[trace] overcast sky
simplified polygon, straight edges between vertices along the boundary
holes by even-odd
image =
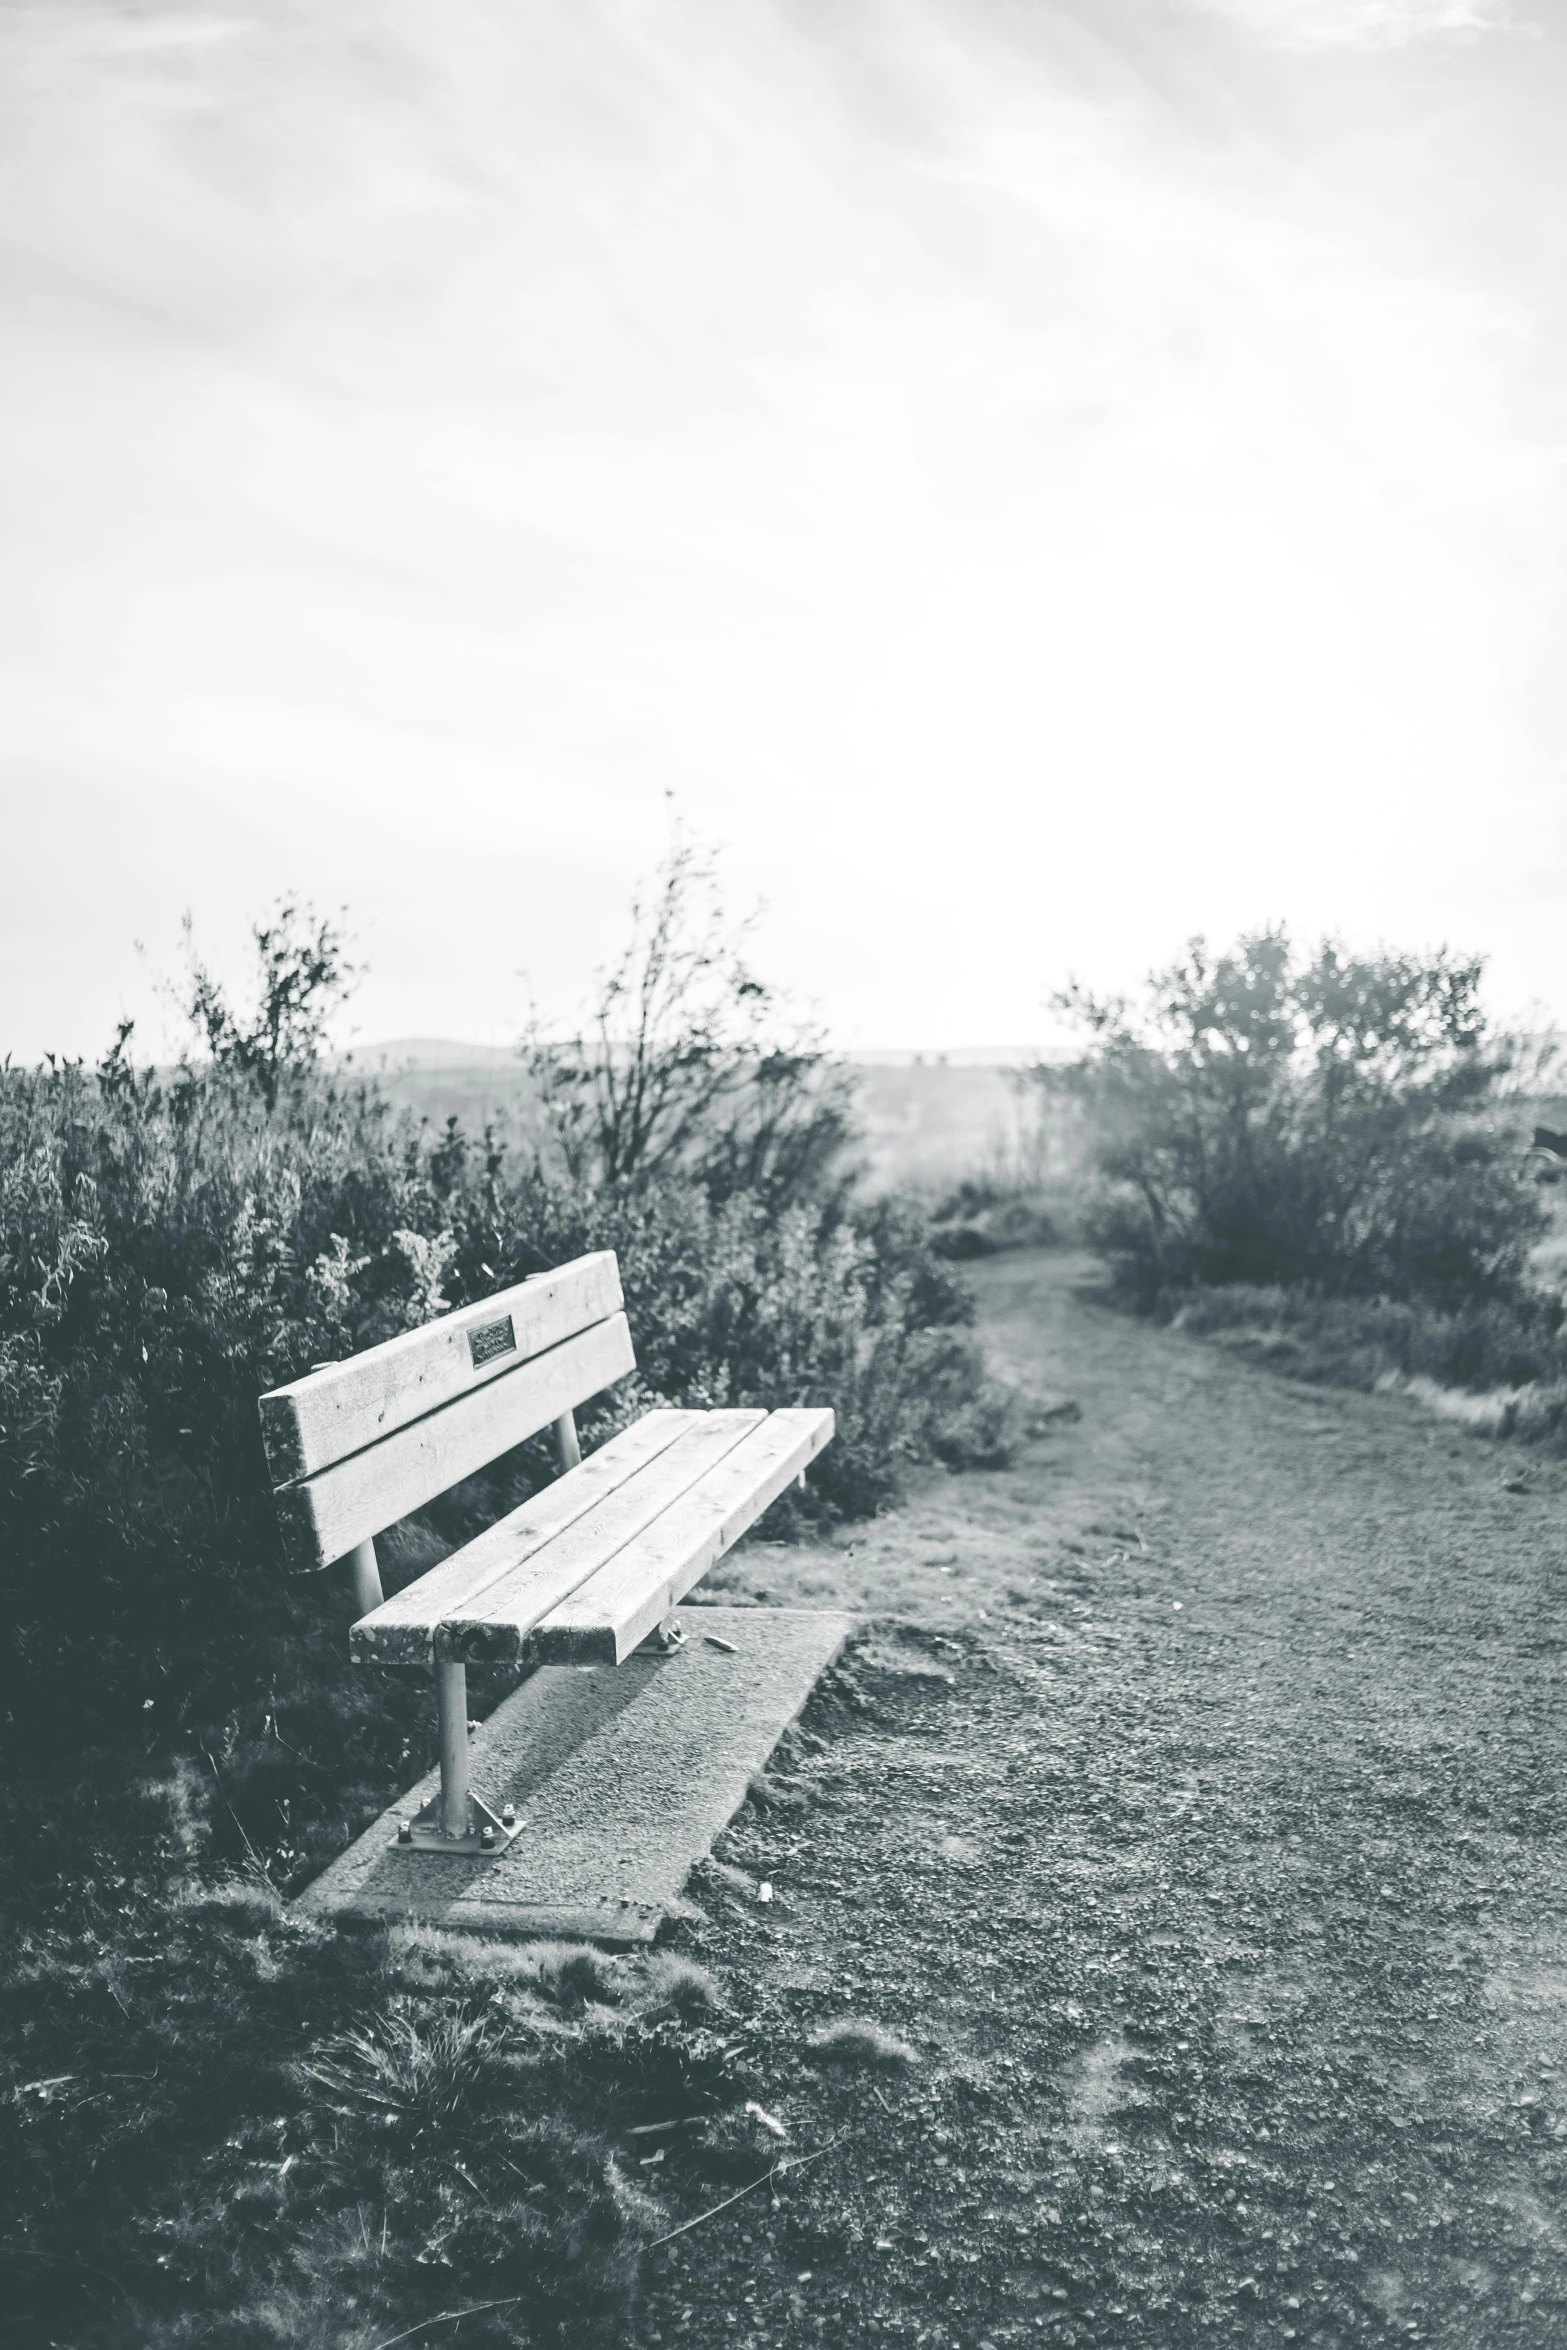
[[[1217,942],[1258,923],[1486,952],[1497,1009],[1567,1011],[1562,899],[1567,742],[1567,0],[340,0],[164,7],[0,0],[0,1052],[99,1051],[122,1009],[157,1024],[136,940],[170,966],[184,908],[219,968],[238,969],[248,921],[285,888],[348,907],[370,970],[353,1015],[363,1038],[442,1034],[495,1042],[574,1006],[620,933],[625,896],[662,847],[670,789],[700,836],[725,842],[732,898],[769,903],[757,957],[853,1046],[1035,1039],[1067,974],[1121,987],[1200,929]]]

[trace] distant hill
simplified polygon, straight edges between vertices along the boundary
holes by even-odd
[[[857,1152],[869,1187],[877,1191],[910,1184],[940,1189],[1016,1151],[1021,1109],[1013,1073],[1037,1059],[1057,1056],[1026,1046],[994,1046],[922,1054],[912,1049],[866,1050],[849,1057],[856,1082],[862,1138]],[[454,1116],[471,1132],[500,1121],[525,1140],[533,1128],[535,1109],[527,1077],[514,1050],[445,1039],[401,1039],[355,1048],[345,1065],[375,1077],[389,1097],[437,1125]]]

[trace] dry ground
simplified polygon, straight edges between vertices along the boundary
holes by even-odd
[[[756,2145],[815,2157],[653,2253],[636,2336],[654,2344],[1173,2344],[1417,2340],[1471,2346],[1567,2341],[1567,1880],[1561,1857],[1563,1466],[1430,1424],[1403,1401],[1300,1388],[1181,1334],[1142,1327],[1084,1293],[1085,1262],[1047,1254],[979,1267],[983,1323],[996,1364],[1045,1406],[1070,1396],[1082,1417],[1049,1419],[1014,1471],[937,1479],[904,1511],[816,1550],[745,1549],[715,1584],[779,1602],[850,1601],[880,1621],[781,1765],[779,1799],[747,1809],[727,1838],[686,1938],[731,1996],[733,2060],[786,2139],[755,2119]],[[717,2201],[695,2129],[625,2150],[679,2220]],[[906,2042],[912,2062],[890,2047],[812,2053],[812,2034],[849,2015]]]

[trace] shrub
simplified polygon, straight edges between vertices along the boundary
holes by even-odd
[[[563,1041],[532,1035],[525,1050],[556,1161],[579,1187],[634,1186],[679,1174],[695,1182],[715,1201],[746,1195],[775,1210],[846,1186],[845,1147],[851,1135],[852,1087],[846,1070],[826,1053],[816,1030],[785,1018],[772,990],[755,975],[744,954],[747,925],[733,926],[725,912],[712,856],[703,857],[678,828],[651,892],[632,901],[630,937],[619,959],[601,976],[598,999],[582,1032]]]
[[[1063,1240],[1063,1223],[1057,1202],[1040,1183],[1023,1188],[988,1176],[966,1179],[937,1201],[931,1212],[932,1246],[940,1257],[960,1261],[992,1255],[1006,1250],[1056,1246]]]
[[[316,1862],[425,1764],[425,1693],[399,1676],[349,1675],[332,1587],[283,1575],[255,1406],[263,1390],[587,1250],[617,1250],[642,1368],[582,1418],[589,1445],[648,1404],[832,1404],[838,1438],[811,1471],[806,1509],[856,1515],[881,1506],[913,1459],[995,1462],[1011,1443],[1011,1401],[985,1381],[968,1324],[972,1303],[932,1253],[926,1218],[895,1201],[857,1207],[781,1121],[756,1184],[735,1184],[734,1118],[746,1114],[743,1072],[720,1095],[721,1180],[704,1181],[686,1149],[591,1178],[450,1123],[440,1134],[320,1068],[316,995],[341,986],[335,934],[287,910],[258,930],[259,1005],[241,1022],[198,965],[186,1007],[207,1057],[162,1076],[133,1066],[127,1029],[100,1065],[0,1070],[0,1563],[11,1626],[3,1710],[12,1762],[104,1742],[133,1753],[195,1756],[221,1854],[253,1847],[282,1882]],[[553,1470],[535,1442],[387,1537],[388,1581],[423,1569]],[[479,1705],[508,1683],[476,1684]]]
[[[1561,1300],[1543,1294],[1477,1298],[1449,1311],[1420,1302],[1325,1297],[1310,1290],[1238,1284],[1167,1293],[1161,1305],[1180,1327],[1239,1346],[1294,1377],[1368,1390],[1419,1381],[1422,1394],[1508,1399],[1475,1421],[1508,1433],[1551,1434],[1562,1421],[1562,1393],[1567,1384],[1567,1337]],[[1476,1418],[1470,1407],[1454,1403],[1455,1417]]]
[[[234,1728],[235,1707],[273,1720],[322,1675],[348,1685],[308,1741],[333,1787],[395,1770],[420,1708],[336,1671],[339,1631],[320,1585],[282,1576],[255,1407],[262,1390],[565,1258],[604,1246],[618,1251],[642,1369],[583,1422],[589,1442],[650,1401],[704,1404],[832,1402],[841,1432],[811,1474],[816,1507],[855,1515],[883,1504],[911,1459],[993,1455],[1007,1421],[979,1373],[965,1294],[930,1253],[922,1219],[884,1203],[860,1215],[831,1202],[774,1212],[744,1193],[717,1203],[678,1178],[592,1192],[510,1159],[501,1140],[430,1134],[362,1088],[294,1084],[271,1112],[247,1079],[209,1068],[165,1082],[130,1068],[119,1049],[95,1072],[73,1067],[0,1073],[0,1536],[12,1636],[5,1707],[18,1742],[201,1732],[252,1835],[263,1790],[272,1850],[287,1846],[275,1806],[301,1789],[276,1736],[260,1751]],[[546,1470],[542,1452],[524,1450],[388,1543],[392,1568],[425,1565]]]
[[[1326,1294],[1416,1299],[1443,1306],[1516,1291],[1544,1219],[1501,1097],[1512,1059],[1506,1043],[1488,1037],[1478,998],[1480,967],[1446,955],[1354,958],[1327,942],[1307,961],[1294,955],[1283,932],[1264,931],[1215,960],[1194,940],[1184,962],[1151,977],[1142,1011],[1073,990],[1061,1001],[1087,1024],[1090,1046],[1074,1064],[1036,1072],[1036,1082],[1073,1100],[1088,1114],[1102,1187],[1089,1228],[1130,1286],[1145,1294],[1196,1283],[1311,1284]]]
[[[311,907],[284,896],[269,918],[252,927],[257,957],[256,1000],[249,1013],[236,1012],[225,991],[196,952],[191,915],[183,921],[185,977],[165,990],[200,1042],[213,1067],[251,1077],[269,1110],[275,1106],[280,1092],[319,1062],[332,1012],[350,997],[357,975],[342,930]]]
[[[260,929],[257,1008],[240,1019],[193,957],[186,1001],[203,1057],[162,1076],[133,1066],[127,1029],[99,1067],[0,1068],[0,1570],[11,1628],[3,1700],[10,1949],[0,1995],[15,2052],[4,2114],[16,2187],[0,2229],[0,2284],[36,2340],[375,2343],[446,2321],[455,2294],[473,2339],[604,2340],[625,2331],[640,2249],[664,2217],[607,2146],[608,2128],[739,2104],[734,2064],[709,2019],[718,1993],[699,1967],[545,1948],[511,1960],[432,1929],[334,1935],[303,1923],[276,1898],[371,1819],[433,1759],[424,1677],[348,1671],[345,1592],[282,1571],[255,1406],[262,1390],[587,1249],[617,1249],[642,1363],[636,1379],[583,1415],[588,1445],[646,1403],[832,1403],[840,1437],[811,1471],[811,1509],[874,1510],[915,1457],[998,1458],[1012,1406],[982,1378],[965,1294],[931,1252],[925,1218],[894,1201],[859,1209],[834,1174],[821,1088],[732,1060],[710,1124],[664,1156],[650,1145],[614,1175],[399,1116],[374,1090],[322,1072],[320,1009],[343,977],[338,934],[288,907]],[[550,1470],[531,1444],[388,1537],[389,1581],[427,1565]]]

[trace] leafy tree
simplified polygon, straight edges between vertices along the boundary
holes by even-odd
[[[248,1014],[236,1013],[223,987],[196,953],[191,916],[183,920],[185,977],[172,988],[175,1003],[216,1068],[250,1077],[271,1112],[290,1074],[309,1069],[318,1062],[331,1016],[350,996],[359,974],[348,958],[345,932],[306,904],[285,895],[267,920],[252,926],[257,962],[254,1003]]]
[[[1072,987],[1057,1002],[1088,1029],[1088,1049],[1067,1067],[1036,1071],[1035,1082],[1075,1100],[1089,1117],[1103,1189],[1092,1231],[1132,1282],[1149,1289],[1195,1281],[1312,1282],[1331,1292],[1454,1300],[1514,1285],[1543,1218],[1502,1100],[1516,1048],[1489,1033],[1479,999],[1482,965],[1448,954],[1355,956],[1330,941],[1302,960],[1281,929],[1265,929],[1215,958],[1197,938],[1179,963],[1151,976],[1140,1007]]]
[[[568,1176],[594,1187],[638,1187],[678,1173],[694,1177],[716,1203],[745,1192],[776,1208],[832,1189],[851,1131],[852,1083],[811,1028],[786,1021],[773,991],[751,971],[745,952],[749,924],[732,924],[720,895],[713,861],[679,831],[649,893],[633,900],[631,932],[624,950],[602,978],[597,1002],[584,1031],[562,1042],[532,1034],[523,1055],[541,1095],[548,1130]]]

